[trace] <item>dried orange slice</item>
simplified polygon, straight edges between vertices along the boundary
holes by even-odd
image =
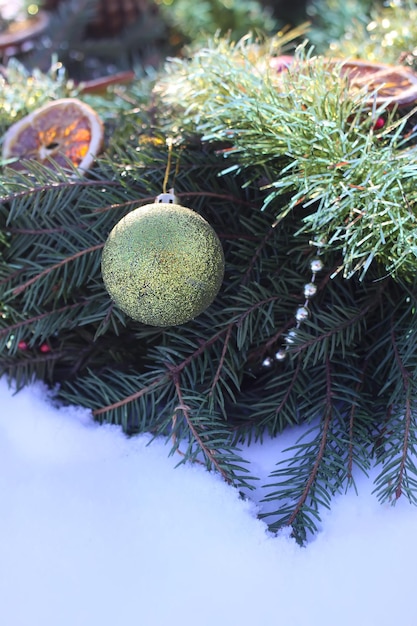
[[[369,93],[369,104],[395,106],[401,107],[414,104],[417,100],[417,74],[410,69],[404,66],[376,63],[359,59],[348,60],[336,59],[327,60],[329,67],[340,66],[341,75],[347,77],[351,90],[366,89]],[[302,68],[304,63],[299,63],[289,56],[278,56],[270,59],[270,67],[278,73],[285,71],[296,62],[298,68]]]
[[[2,151],[3,160],[12,160],[11,167],[22,169],[21,159],[33,159],[53,168],[55,163],[58,167],[67,168],[69,160],[79,171],[85,171],[91,167],[95,158],[102,148],[104,132],[102,122],[95,110],[85,103],[75,98],[64,98],[49,103],[35,110],[11,126],[4,135]]]
[[[414,103],[417,99],[417,75],[410,69],[403,66],[395,66],[387,64],[377,63],[358,59],[348,60],[335,59],[330,61],[331,65],[340,65],[342,75],[347,76],[351,89],[360,89],[365,87],[370,94],[370,103],[404,106]]]

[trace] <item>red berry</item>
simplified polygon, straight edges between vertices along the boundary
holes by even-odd
[[[373,127],[375,129],[373,130],[378,130],[384,127],[385,125],[385,119],[381,116],[376,119],[376,120]]]
[[[21,350],[26,350],[28,349],[28,345],[26,341],[23,340],[18,342],[18,349]]]
[[[51,349],[49,345],[45,343],[40,346],[40,351],[43,353],[47,353],[51,351]]]

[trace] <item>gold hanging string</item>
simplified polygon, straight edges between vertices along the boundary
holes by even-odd
[[[163,184],[163,193],[166,194],[167,192],[167,188],[170,170],[171,170],[172,157],[172,153],[173,141],[171,137],[168,137],[166,141],[168,149],[168,155],[167,164],[164,177]]]
[[[173,178],[173,186],[175,186],[175,181],[177,176],[179,172],[180,166],[180,160],[182,152],[182,151],[184,148],[185,147],[181,146],[179,156],[178,154],[176,165]]]
[[[168,156],[166,168],[163,183],[163,194],[165,195],[169,193],[174,195],[175,181],[177,176],[179,172],[180,164],[180,156],[178,156],[176,163],[175,170],[173,176],[172,186],[167,192],[168,183],[170,172],[172,166],[173,146],[173,140],[170,136],[166,141],[168,149]],[[180,148],[181,150],[184,148]]]

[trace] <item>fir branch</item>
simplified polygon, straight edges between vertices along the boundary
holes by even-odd
[[[404,440],[399,468],[397,481],[395,489],[395,498],[399,499],[403,493],[406,468],[407,464],[407,459],[409,454],[410,440],[410,432],[412,420],[411,419],[411,403],[410,394],[407,393],[405,401],[405,411],[404,418],[405,422],[404,435]],[[408,391],[408,384],[407,389]]]
[[[62,268],[65,264],[70,263],[79,258],[87,254],[94,252],[103,248],[104,246],[104,242],[80,251],[47,268],[41,272],[34,276],[29,280],[15,288],[13,291],[14,296],[21,294],[24,291],[31,285],[48,275],[49,273],[53,272],[58,269]]]
[[[238,455],[229,431],[222,420],[211,411],[206,414],[203,406],[199,399],[196,404],[192,393],[188,392],[187,399],[183,394],[180,383],[181,378],[179,375],[174,377],[173,382],[178,402],[175,408],[173,426],[171,438],[174,442],[173,452],[177,452],[179,444],[182,438],[177,436],[178,431],[183,427],[178,417],[179,411],[182,415],[187,427],[188,441],[187,449],[181,451],[182,459],[180,463],[200,461],[199,454],[203,457],[208,470],[215,469],[226,482],[237,487],[252,489],[254,477],[250,476],[248,469],[244,466],[247,462]]]
[[[29,170],[29,175],[13,171],[9,172],[6,167],[6,172],[7,176],[0,181],[0,189],[3,195],[0,198],[1,203],[10,203],[24,198],[28,198],[52,191],[57,192],[63,189],[67,191],[69,188],[92,187],[111,187],[120,185],[119,181],[99,180],[90,180],[86,179],[72,180],[66,175],[64,181],[61,175],[47,167],[43,168],[43,173],[47,180],[34,179],[30,176],[30,172],[33,171],[33,162],[27,161],[27,169]],[[23,159],[24,166],[26,164]]]
[[[402,383],[403,407],[400,405],[391,407],[391,414],[389,421],[393,430],[392,433],[387,432],[383,442],[381,440],[380,445],[386,448],[385,452],[379,454],[379,460],[384,466],[376,481],[376,492],[382,501],[393,498],[398,500],[405,491],[408,498],[417,502],[417,498],[413,493],[413,486],[417,484],[417,467],[415,463],[416,451],[416,426],[412,408],[412,376],[405,366],[397,341],[393,320],[391,320],[391,338],[394,358],[401,376]],[[393,446],[391,442],[395,438],[401,439],[401,447]],[[399,414],[400,408],[404,411]]]
[[[319,361],[327,354],[333,355],[338,350],[345,351],[344,346],[352,344],[350,339],[357,334],[361,324],[363,324],[367,313],[378,306],[379,302],[379,298],[377,297],[360,309],[353,309],[348,310],[346,306],[342,311],[335,306],[330,314],[326,315],[321,310],[320,315],[320,330],[312,320],[306,321],[306,330],[299,332],[289,350],[295,354],[302,353],[303,359],[311,364]],[[309,333],[307,329],[319,331],[313,335]],[[328,330],[323,327],[326,322],[328,326]]]
[[[100,416],[130,404],[149,393],[149,391],[152,391],[161,386],[168,376],[160,376],[152,381],[146,386],[142,388],[127,396],[124,396],[123,399],[108,405],[100,408],[95,408],[92,413],[95,417]]]
[[[223,335],[227,334],[228,329],[227,327],[220,330],[213,335],[209,338],[203,343],[191,354],[187,358],[175,365],[168,365],[171,377],[175,377],[179,374],[194,360],[200,356],[206,350],[212,345],[216,342],[222,339]]]
[[[301,390],[304,400],[299,403],[299,408],[304,420],[319,420],[319,429],[316,424],[303,438],[316,434],[311,441],[304,442],[302,438],[296,445],[284,451],[291,454],[291,458],[283,460],[278,463],[279,468],[270,474],[276,480],[264,486],[271,490],[262,501],[279,505],[276,510],[260,514],[262,518],[273,518],[269,525],[272,530],[276,531],[284,525],[292,525],[295,538],[302,543],[306,540],[306,531],[316,532],[321,507],[329,507],[331,496],[340,489],[346,481],[351,482],[351,470],[348,446],[346,445],[350,426],[346,409],[346,400],[351,406],[354,399],[358,399],[357,393],[353,390],[348,391],[346,386],[352,374],[344,361],[332,361],[327,354],[318,376],[317,369],[311,374],[309,383],[305,382]],[[362,471],[366,471],[367,465],[359,455],[355,454],[354,462]],[[365,412],[365,416],[356,418],[366,424],[368,417]],[[325,390],[320,386],[325,375]],[[369,437],[365,444],[369,445]]]
[[[85,406],[91,409],[93,417],[100,423],[111,423],[120,425],[128,435],[144,432],[158,433],[162,431],[166,422],[166,413],[172,411],[173,399],[170,395],[171,385],[164,387],[165,378],[151,380],[145,375],[138,377],[137,373],[130,367],[116,362],[116,367],[109,366],[109,353],[106,359],[102,361],[101,367],[93,371],[87,368],[87,374],[77,375],[72,381],[65,380],[65,389],[59,391],[59,398],[71,403],[76,403],[82,392]],[[120,397],[130,397],[131,401],[128,405],[119,401]],[[88,365],[94,364],[94,359],[90,358]],[[101,410],[97,407],[112,407]]]
[[[330,425],[333,415],[332,406],[333,408],[331,385],[331,377],[330,373],[331,369],[329,361],[327,358],[326,365],[326,400],[322,422],[321,440],[314,464],[306,482],[304,489],[295,505],[292,513],[288,519],[287,525],[292,526],[296,520],[305,505],[308,497],[317,480],[319,469],[325,453]]]
[[[266,245],[273,235],[273,230],[276,226],[276,224],[267,230],[262,240],[255,251],[251,261],[248,265],[244,275],[243,284],[246,284],[249,279],[250,275],[257,260],[264,249]]]
[[[298,380],[300,370],[301,366],[301,359],[298,357],[296,366],[293,373],[289,384],[280,402],[275,409],[277,417],[284,408],[288,401],[290,396],[293,392],[295,385]]]
[[[47,318],[53,315],[55,316],[60,314],[60,313],[73,311],[77,308],[81,306],[85,306],[85,302],[84,298],[82,301],[74,303],[68,304],[58,309],[51,311],[44,312],[32,317],[26,318],[17,322],[13,324],[8,323],[4,328],[0,328],[0,338],[3,337],[8,336],[18,330],[25,328],[25,327],[32,328],[36,327],[38,323]]]
[[[208,395],[213,395],[215,389],[219,381],[221,373],[223,369],[227,352],[229,347],[229,343],[231,339],[234,325],[232,323],[228,328],[225,336],[224,343],[218,365],[212,382],[210,391]]]
[[[6,377],[8,381],[12,382],[17,391],[22,389],[28,384],[37,380],[50,380],[57,365],[65,355],[64,351],[56,350],[53,352],[45,353],[29,350],[21,355],[18,362],[11,356],[3,354],[0,363],[0,375]]]
[[[347,458],[347,476],[349,481],[353,483],[353,469],[355,458],[355,452],[354,452],[357,442],[358,436],[357,438],[356,425],[358,420],[357,416],[359,405],[358,401],[352,402],[349,414],[349,442]],[[366,369],[368,364],[367,360],[365,359],[361,377],[356,386],[356,391],[359,395],[360,391],[363,389]]]
[[[179,375],[173,377],[173,383],[175,388],[179,403],[175,408],[175,421],[178,412],[181,411],[191,433],[198,445],[199,450],[203,453],[208,463],[214,467],[224,479],[226,482],[231,483],[231,479],[229,473],[225,472],[224,470],[218,462],[216,458],[216,451],[207,446],[205,440],[204,435],[198,431],[190,416],[190,407],[184,403],[183,396],[180,385],[180,380]],[[184,452],[182,456],[187,457],[187,456]],[[175,422],[173,419],[173,425],[175,426]],[[175,428],[172,429],[175,434]]]

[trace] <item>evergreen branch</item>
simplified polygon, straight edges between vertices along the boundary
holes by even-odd
[[[57,227],[45,228],[41,228],[37,229],[33,228],[9,227],[7,229],[8,233],[12,235],[47,235],[55,233],[67,233],[70,229],[66,226],[55,226]],[[79,225],[80,230],[84,230],[87,229],[87,225]]]
[[[190,410],[190,407],[187,405],[178,405],[174,408],[174,412],[172,418],[172,433],[171,437],[173,444],[174,449],[178,454],[184,458],[186,458],[186,453],[181,450],[176,429],[177,431],[177,426],[178,412],[181,411],[185,418],[185,412]],[[203,466],[206,465],[198,458],[193,458],[192,461],[193,463],[197,463]],[[186,417],[187,423],[189,421]]]
[[[294,320],[291,318],[286,321],[286,323],[280,326],[277,332],[270,336],[265,343],[258,348],[254,349],[250,354],[250,360],[260,360],[265,357],[265,355],[270,353],[271,351],[277,344],[280,339],[285,336],[286,332],[294,326]]]
[[[377,347],[378,351],[385,350],[387,356],[376,369],[377,376],[383,376],[384,383],[379,392],[380,396],[384,397],[386,405],[386,418],[377,437],[375,449],[377,461],[382,467],[381,471],[376,480],[374,492],[381,501],[395,501],[404,493],[410,502],[417,503],[417,451],[415,397],[415,383],[416,357],[415,346],[409,341],[415,332],[415,294],[413,298],[405,297],[406,307],[396,306],[387,323],[388,332]]]
[[[346,319],[339,318],[333,326],[327,330],[321,329],[320,335],[305,337],[300,331],[299,338],[295,338],[294,345],[291,345],[291,352],[297,354],[306,352],[307,348],[313,347],[325,342],[332,337],[342,340],[341,332],[355,326],[358,322],[364,320],[369,312],[378,306],[379,302],[379,298],[384,288],[381,288],[380,294],[367,304],[357,311],[347,315],[345,311],[340,313]],[[333,310],[331,318],[334,324],[335,316],[335,310]],[[311,322],[306,322],[312,327],[315,327]]]
[[[229,201],[239,205],[248,207],[249,208],[253,207],[253,204],[243,198],[238,197],[234,194],[230,194],[210,192],[206,191],[198,192],[192,192],[188,191],[183,193],[178,193],[174,194],[179,198],[186,197],[188,198],[197,197],[211,198],[219,200]]]
[[[278,510],[261,513],[262,518],[274,517],[269,526],[271,530],[275,531],[288,524],[292,526],[294,535],[300,543],[305,541],[307,531],[315,532],[317,528],[315,521],[320,519],[319,511],[321,506],[329,507],[331,498],[349,478],[348,436],[349,426],[347,408],[357,397],[357,393],[347,386],[352,383],[352,377],[359,381],[359,376],[354,378],[345,358],[338,363],[327,354],[321,367],[317,367],[299,382],[297,408],[304,422],[314,420],[315,426],[301,438],[304,439],[314,433],[314,439],[306,442],[301,441],[285,451],[292,455],[278,463],[281,467],[270,474],[277,480],[264,486],[273,489],[263,498],[263,502],[280,502]],[[358,424],[355,428],[355,434],[365,437],[363,442],[370,442],[366,437],[366,425],[369,415],[365,413],[357,416]],[[364,472],[369,467],[364,450],[360,449],[355,455],[355,462]],[[320,428],[317,428],[316,420],[319,420]],[[325,378],[325,388],[321,389]]]
[[[46,276],[52,272],[77,259],[85,255],[98,250],[102,249],[104,247],[104,243],[100,243],[87,249],[82,250],[76,253],[49,267],[44,270],[21,285],[13,289],[13,293],[15,296],[20,294],[26,290],[30,286]]]
[[[347,459],[347,472],[348,480],[352,481],[353,477],[354,452],[354,448],[356,441],[356,439],[354,435],[355,425],[358,407],[358,402],[352,402],[349,415],[349,441]],[[365,372],[368,364],[366,359],[361,373],[361,378],[358,382],[356,386],[356,391],[358,395],[363,386],[365,376]]]
[[[209,395],[213,394],[214,390],[217,385],[223,368],[226,355],[229,345],[230,340],[232,335],[234,324],[230,324],[227,330],[225,340],[224,338],[224,343],[218,365],[212,381],[211,387]]]
[[[403,489],[404,473],[405,471],[407,458],[409,454],[410,435],[411,425],[411,412],[410,389],[410,380],[411,376],[405,367],[400,355],[395,335],[394,326],[391,319],[391,336],[395,359],[402,377],[405,399],[404,429],[402,451],[398,471],[398,475],[395,490],[395,498],[398,499],[402,495]]]
[[[223,368],[228,346],[231,338],[231,334],[234,327],[238,327],[249,316],[256,310],[269,303],[275,302],[280,297],[275,295],[254,303],[241,314],[231,323],[226,327],[220,330],[198,347],[195,351],[182,361],[177,364],[169,366],[170,373],[173,378],[180,374],[189,364],[200,356],[209,347],[215,343],[225,335],[226,336],[216,373],[211,384],[211,390],[209,395],[212,395],[220,377],[220,373]]]
[[[297,364],[294,370],[291,380],[283,397],[280,403],[276,409],[276,414],[278,415],[286,404],[291,394],[298,379],[299,374],[301,366],[301,360],[299,357],[297,360]]]
[[[312,488],[317,480],[319,469],[325,453],[330,425],[333,415],[332,391],[331,387],[330,364],[328,359],[326,359],[326,404],[324,408],[323,421],[323,427],[321,435],[321,440],[316,459],[307,480],[303,491],[298,501],[295,505],[292,513],[288,519],[287,524],[288,526],[292,526],[302,510],[310,494]]]
[[[56,315],[64,312],[68,312],[72,311],[78,307],[85,306],[85,299],[74,303],[68,304],[58,309],[54,309],[53,311],[49,311],[30,317],[24,319],[20,321],[13,324],[8,324],[5,328],[0,328],[0,337],[8,336],[15,331],[22,328],[27,327],[31,328],[41,321],[53,315]]]
[[[174,378],[179,374],[194,360],[202,354],[209,347],[222,338],[224,334],[227,334],[228,330],[227,327],[220,330],[208,339],[197,348],[194,352],[181,362],[173,366],[169,366],[170,375]]]
[[[4,285],[17,278],[24,272],[24,268],[19,268],[14,271],[15,272],[8,273],[5,277],[0,280],[0,285]],[[7,269],[10,270],[10,268]]]
[[[173,376],[173,381],[176,392],[178,398],[179,404],[176,408],[176,411],[181,410],[185,420],[191,433],[204,455],[227,483],[231,484],[232,482],[229,475],[219,463],[216,458],[217,454],[216,450],[211,449],[204,441],[204,436],[199,433],[190,416],[190,407],[184,403],[183,397],[180,385],[180,379],[179,375]]]
[[[134,207],[135,209],[138,205],[138,199],[137,198],[129,200],[123,202],[113,203],[95,208],[93,210],[93,214],[97,214],[104,213],[111,211],[115,211],[117,209]],[[155,198],[149,197],[145,197],[140,200],[145,204],[151,201],[154,201]]]
[[[248,265],[244,275],[243,284],[246,284],[249,279],[250,274],[256,262],[265,246],[270,239],[274,233],[274,226],[271,227],[265,234],[254,253],[252,259]]]
[[[369,0],[352,2],[341,7],[334,5],[330,11],[329,3],[320,0],[316,0],[315,17],[316,27],[313,32],[312,42],[316,44],[320,41],[323,52],[327,51],[329,43],[326,39],[327,21],[332,21],[332,53],[341,58],[360,58],[378,61],[384,59],[385,63],[394,65],[402,64],[416,68],[414,49],[417,35],[415,27],[417,16],[417,7],[414,0],[378,5]],[[322,9],[324,4],[326,4],[326,10]],[[372,22],[372,30],[368,27]]]
[[[187,449],[181,452],[182,459],[180,463],[200,461],[199,454],[204,458],[207,469],[215,469],[226,482],[235,486],[252,489],[254,477],[250,475],[249,470],[244,466],[247,462],[238,455],[229,429],[222,418],[211,409],[207,411],[199,397],[192,392],[188,392],[185,398],[180,382],[182,377],[178,374],[173,380],[176,397],[176,403],[170,436],[174,443],[173,452],[178,451],[181,439],[188,439]],[[182,412],[183,420],[178,420],[178,411]]]
[[[222,329],[210,337],[204,342],[187,357],[176,364],[166,364],[167,374],[159,377],[148,387],[142,389],[135,393],[125,397],[121,400],[115,403],[94,410],[93,414],[98,415],[109,412],[113,410],[129,404],[148,392],[148,390],[159,384],[168,378],[174,381],[184,369],[200,356],[212,345],[229,333],[230,326]],[[243,314],[239,316],[235,324],[242,320],[254,310],[268,302],[272,302],[278,299],[278,296],[273,296],[263,301],[255,303],[250,309]],[[214,386],[211,388],[214,390]]]
[[[410,439],[411,419],[411,402],[409,393],[408,392],[405,401],[405,416],[404,414],[405,422],[404,439],[401,460],[399,468],[398,477],[397,483],[395,491],[395,498],[399,499],[403,492],[404,474],[406,470],[406,465],[409,452]]]
[[[56,179],[51,182],[50,177],[54,178],[50,168],[45,167],[45,175],[48,174],[48,179],[39,184],[28,177],[23,177],[19,183],[15,171],[12,171],[12,176],[4,180],[0,183],[0,189],[4,189],[4,195],[0,196],[0,203],[7,203],[36,195],[50,191],[56,192],[73,188],[103,187],[104,184],[107,187],[118,186],[121,184],[117,181],[81,179],[82,180],[71,180],[67,175],[64,180],[56,173]],[[24,188],[20,191],[8,191],[15,186],[21,186]],[[28,162],[28,167],[33,166],[32,162]],[[23,176],[20,172],[18,176]]]
[[[22,389],[27,384],[40,379],[47,380],[52,378],[52,373],[57,364],[65,355],[65,351],[55,350],[54,352],[44,353],[38,351],[28,354],[24,353],[18,362],[11,356],[2,356],[0,363],[0,375],[6,375],[8,380],[12,380],[17,390]]]
[[[152,390],[159,387],[168,377],[166,376],[160,376],[154,380],[148,385],[142,388],[129,396],[125,396],[122,400],[115,402],[106,406],[101,407],[92,411],[94,417],[96,417],[115,410],[125,406],[132,403],[147,394]]]
[[[62,97],[74,97],[78,91],[70,84],[59,63],[54,63],[47,72],[41,72],[38,66],[31,71],[15,58],[9,58],[6,68],[2,65],[0,72],[0,86],[2,98],[2,103],[7,103],[7,106],[1,106],[0,113],[0,131],[2,135],[9,126],[31,111],[51,100]],[[48,63],[52,56],[48,53]]]

